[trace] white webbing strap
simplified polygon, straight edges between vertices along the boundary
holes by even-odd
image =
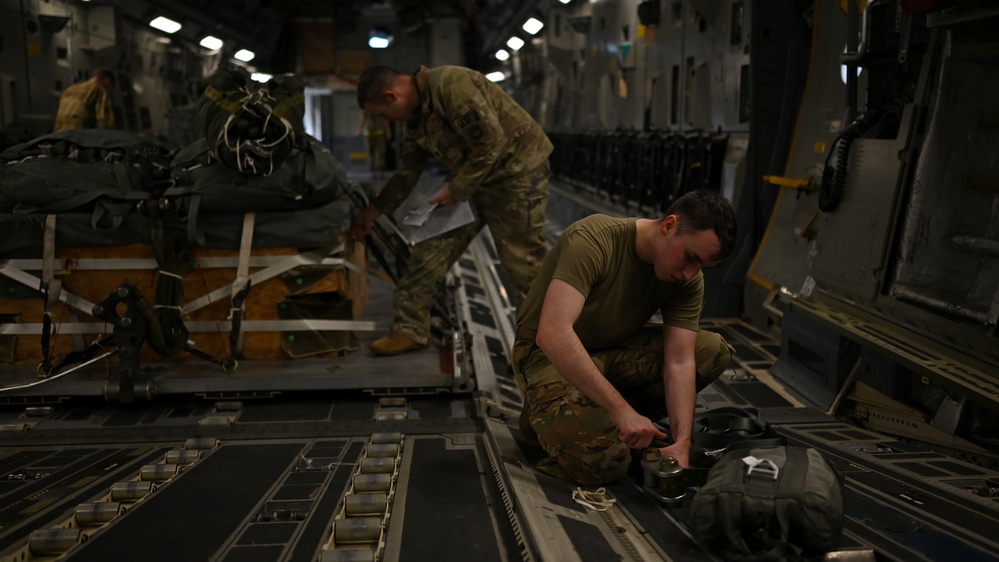
[[[54,275],[56,226],[57,226],[57,217],[54,213],[46,216],[43,238],[43,253],[42,276],[40,285],[40,289],[44,291],[48,290],[45,306],[46,312],[59,301],[59,295],[61,291],[61,282],[56,280]]]
[[[234,300],[241,292],[247,288],[249,280],[248,270],[251,253],[254,228],[255,224],[255,213],[245,213],[236,276],[232,286],[231,298]],[[235,349],[231,351],[235,355],[241,354],[243,349],[244,335],[244,330],[240,330]],[[234,313],[238,310],[242,315],[245,311],[245,297],[238,307],[234,301],[228,318],[232,319]]]

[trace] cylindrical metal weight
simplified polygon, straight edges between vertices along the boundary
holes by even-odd
[[[380,444],[368,443],[366,450],[366,456],[370,458],[380,458],[391,457],[393,458],[397,456],[399,451],[399,445],[395,444]]]
[[[183,465],[187,465],[192,463],[199,459],[202,455],[201,451],[195,450],[171,450],[166,453],[164,459],[167,464]]]
[[[120,512],[121,504],[117,502],[95,502],[81,504],[76,507],[74,514],[75,522],[80,526],[97,526],[106,523],[116,517]]]
[[[357,474],[354,478],[354,492],[386,492],[390,490],[392,482],[391,474]]]
[[[398,432],[384,432],[380,433],[373,433],[370,438],[370,443],[375,444],[399,444],[402,440],[402,434]]]
[[[113,501],[134,501],[140,499],[152,491],[152,482],[139,482],[129,481],[127,482],[121,482],[113,484],[111,490],[111,497]]]
[[[360,461],[359,472],[366,474],[374,473],[385,474],[390,474],[394,471],[395,465],[395,458],[365,458]]]
[[[358,493],[346,495],[344,499],[344,511],[346,515],[351,517],[377,515],[382,514],[386,511],[387,505],[387,494],[383,492],[371,492],[369,493]]]
[[[381,531],[382,519],[379,517],[359,517],[336,520],[333,524],[334,530],[334,541],[336,545],[347,544],[372,543],[378,541]]]
[[[73,547],[79,542],[80,534],[80,529],[73,528],[71,529],[46,529],[33,531],[30,536],[28,542],[29,549],[33,555],[54,555],[61,554]]]
[[[140,472],[140,478],[142,481],[157,482],[167,481],[178,473],[178,466],[175,464],[154,464],[141,467]]]

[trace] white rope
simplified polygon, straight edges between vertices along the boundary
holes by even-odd
[[[572,493],[572,498],[575,502],[595,511],[599,512],[606,511],[616,503],[616,499],[609,497],[605,488],[601,487],[594,491],[587,491],[577,487]]]

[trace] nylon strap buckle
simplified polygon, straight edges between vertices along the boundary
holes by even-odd
[[[751,477],[754,471],[772,477],[773,480],[777,480],[779,475],[779,469],[775,463],[768,459],[760,459],[751,455],[743,458],[742,461],[747,465],[746,474],[747,478]]]

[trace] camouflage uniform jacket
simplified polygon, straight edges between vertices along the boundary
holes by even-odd
[[[54,130],[59,131],[73,129],[106,128],[114,128],[114,116],[109,95],[106,90],[99,85],[96,80],[92,79],[85,82],[75,84],[65,89],[61,95]]]
[[[544,163],[553,149],[551,142],[536,121],[505,92],[478,72],[457,66],[444,66],[431,69],[421,65],[413,76],[422,103],[404,125],[399,168],[383,189],[375,202],[376,207],[386,213],[394,211],[409,194],[425,167],[429,157],[434,156],[449,169],[451,176],[448,185],[451,196],[460,201],[468,200],[480,186],[533,170]]]

